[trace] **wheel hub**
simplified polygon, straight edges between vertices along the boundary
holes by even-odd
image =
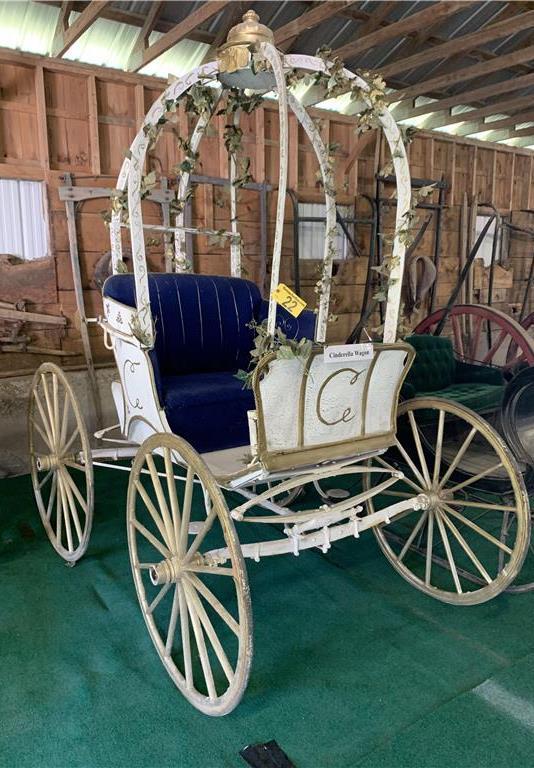
[[[56,453],[49,453],[51,454],[39,455],[36,458],[37,471],[56,471],[67,461],[75,462],[77,457],[73,454],[59,455]]]
[[[186,560],[182,557],[176,555],[150,567],[149,572],[150,580],[154,586],[158,586],[170,583],[177,583],[191,566],[199,566],[205,564],[202,555],[196,553],[194,556]]]

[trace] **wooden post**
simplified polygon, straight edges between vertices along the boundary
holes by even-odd
[[[39,146],[40,164],[45,171],[50,169],[47,123],[46,101],[44,79],[44,67],[38,64],[35,69],[36,110],[37,126],[39,142]]]
[[[88,92],[88,123],[90,147],[91,159],[91,167],[92,173],[96,176],[100,175],[101,171],[99,136],[98,111],[96,83],[96,76],[90,75],[87,80]]]
[[[97,382],[95,372],[87,325],[80,266],[75,217],[75,203],[71,200],[65,201],[70,256],[73,278],[73,282],[78,314],[80,319],[80,331],[87,369],[96,419],[97,427],[102,426],[102,412]],[[72,176],[66,172],[64,182],[68,185],[72,184]]]

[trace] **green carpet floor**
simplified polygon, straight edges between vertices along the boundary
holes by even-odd
[[[516,768],[534,765],[534,594],[501,597],[480,607],[455,608],[443,605],[415,591],[396,574],[382,556],[371,533],[334,545],[326,556],[315,551],[248,564],[255,626],[255,654],[249,687],[240,706],[228,717],[214,720],[198,713],[182,698],[165,673],[148,637],[130,576],[124,520],[126,476],[106,470],[97,475],[96,516],[91,546],[84,560],[74,569],[65,568],[43,535],[27,477],[0,482],[0,662],[0,766],[19,768],[235,768],[246,765],[237,753],[246,744],[276,739],[298,768],[493,768]]]

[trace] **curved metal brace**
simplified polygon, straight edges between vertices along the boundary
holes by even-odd
[[[322,177],[326,203],[326,231],[321,279],[321,289],[317,320],[315,330],[315,341],[324,342],[326,337],[331,287],[332,270],[335,251],[335,239],[337,231],[336,212],[336,204],[335,197],[329,192],[331,180],[329,179],[330,171],[328,163],[328,154],[321,137],[312,119],[297,99],[289,91],[288,96],[288,102],[293,112],[303,127],[312,145],[318,160]]]
[[[386,344],[396,341],[401,299],[402,278],[404,270],[405,246],[398,233],[406,223],[405,217],[410,207],[411,195],[411,187],[409,167],[404,145],[400,131],[391,113],[386,108],[376,116],[382,127],[390,148],[397,184],[396,232],[393,245],[392,262],[387,300],[386,316],[384,325],[383,340]],[[326,65],[322,59],[312,56],[290,54],[284,57],[284,64],[288,67],[313,71],[325,71]],[[369,85],[361,78],[345,68],[342,73],[349,79],[355,81],[362,90],[369,91]]]
[[[129,224],[136,293],[136,303],[138,323],[138,330],[142,335],[147,347],[154,347],[154,332],[150,306],[148,283],[148,276],[142,218],[140,188],[142,175],[149,139],[145,134],[143,128],[150,125],[155,125],[165,113],[165,100],[176,99],[201,79],[212,77],[218,73],[218,62],[211,62],[194,69],[186,76],[172,83],[154,103],[148,113],[130,148],[130,156],[123,161],[116,188],[121,191],[128,189]],[[110,228],[113,273],[117,272],[122,255],[120,211],[112,215]]]
[[[193,153],[197,152],[201,140],[205,134],[206,129],[220,100],[225,91],[222,87],[219,87],[212,109],[201,114],[194,128],[190,143],[191,151]],[[178,273],[186,273],[190,270],[191,264],[189,266],[186,249],[186,233],[182,230],[176,230],[174,247],[175,257],[175,271]],[[186,195],[190,185],[191,171],[186,171],[181,174],[178,189],[178,200],[185,200]],[[176,226],[183,227],[185,223],[185,208],[176,215],[175,220]]]

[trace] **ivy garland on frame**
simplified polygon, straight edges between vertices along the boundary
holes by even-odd
[[[368,104],[359,114],[355,131],[359,134],[378,127],[378,116],[386,107],[385,92],[386,84],[380,75],[363,71],[355,72],[368,86],[367,90],[345,74],[343,61],[332,55],[331,49],[321,47],[316,54],[325,64],[324,70],[313,74],[293,69],[286,73],[286,86],[291,89],[300,84],[321,85],[325,88],[325,100],[349,93],[351,101]],[[234,183],[237,188],[242,187],[251,181],[250,158],[242,155],[243,143],[243,132],[234,119],[241,111],[249,115],[263,103],[263,94],[249,94],[232,87],[227,93],[224,107],[216,113],[233,119],[224,127],[223,138],[225,148],[236,164],[237,174]],[[143,124],[143,133],[149,138],[148,152],[154,147],[166,123],[173,120],[181,102],[187,115],[212,116],[218,98],[215,89],[206,84],[216,78],[206,77],[203,82],[197,83],[178,98],[164,100],[165,111],[155,124]],[[379,233],[384,243],[392,244],[396,235],[405,246],[409,246],[413,240],[412,230],[417,220],[416,208],[420,200],[433,192],[433,186],[419,189],[413,196],[412,204],[392,237]],[[281,332],[275,337],[267,338],[266,329],[255,325],[257,341],[263,352],[271,350],[283,355],[284,348],[292,356],[298,356],[305,351]],[[385,257],[382,264],[373,268],[380,277],[378,289],[372,298],[378,301],[385,300],[388,290],[394,283],[391,273],[398,265],[398,259],[391,254]],[[200,154],[191,148],[191,140],[177,135],[177,142],[184,155],[183,160],[173,169],[177,175],[194,172]],[[127,191],[115,190],[111,196],[111,211],[102,214],[107,223],[113,213],[121,212],[121,223],[128,223]],[[334,154],[339,147],[335,144],[329,144],[328,149],[328,169],[323,182],[327,193],[336,198]],[[170,205],[171,213],[175,216],[183,212],[193,192],[190,187],[181,199],[177,188]],[[252,71],[256,73],[270,68],[270,64],[255,46],[250,46]],[[141,199],[145,198],[157,183],[156,171],[150,171],[141,180]],[[327,289],[331,280],[323,267],[314,289],[317,295]],[[211,243],[223,244],[230,236],[223,230],[210,234]],[[165,244],[174,258],[174,232]],[[119,272],[127,271],[126,265],[122,263],[117,266]],[[330,314],[328,322],[335,322],[337,317]],[[242,248],[241,236],[236,235]],[[399,326],[403,324],[402,310]],[[248,381],[251,371],[244,376]]]

